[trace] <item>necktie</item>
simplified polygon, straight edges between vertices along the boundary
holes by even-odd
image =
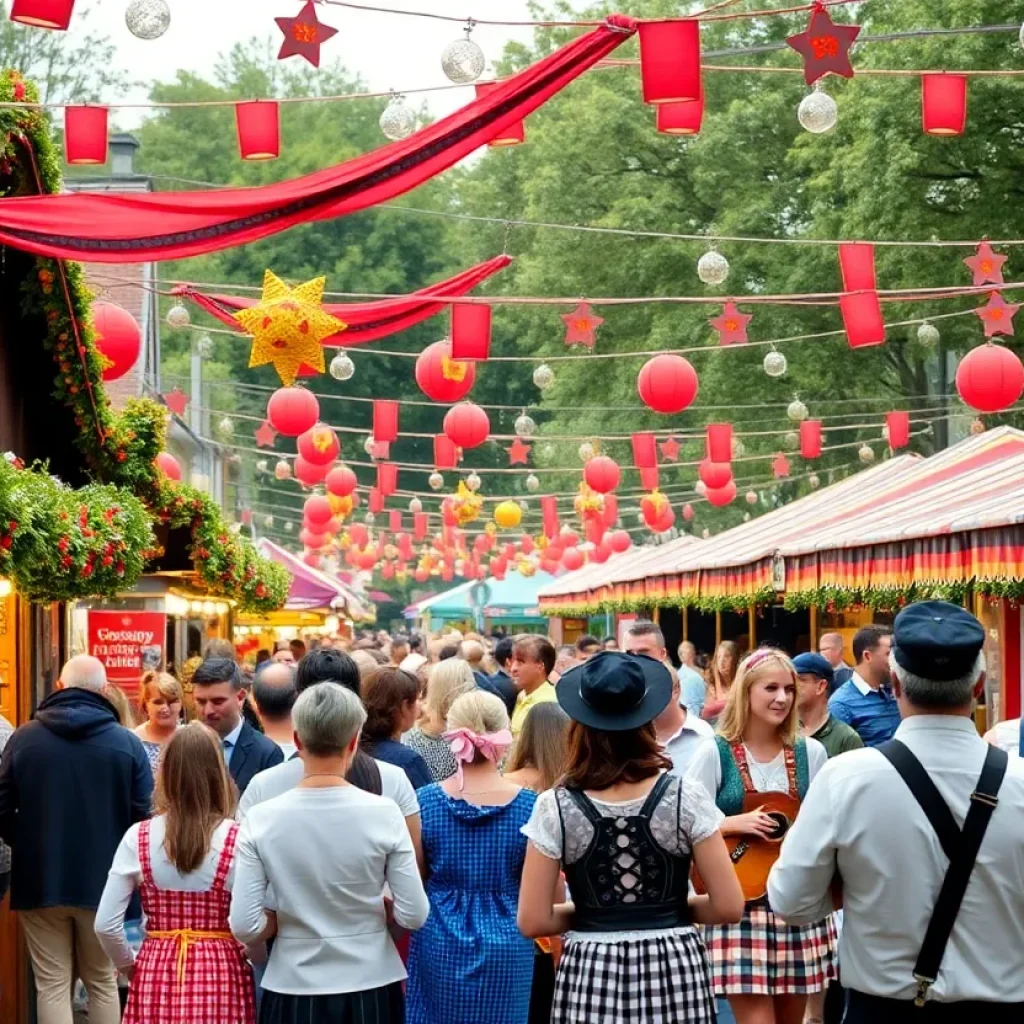
[[[230,740],[224,739],[222,743],[224,754],[225,762],[230,764],[231,755],[234,744]]]

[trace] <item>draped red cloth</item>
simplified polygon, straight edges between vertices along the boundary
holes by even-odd
[[[324,309],[347,325],[345,330],[324,340],[324,347],[347,347],[374,341],[410,327],[443,311],[453,299],[463,295],[510,264],[512,260],[508,255],[501,255],[463,271],[447,280],[408,295],[365,302],[324,304]],[[240,330],[240,326],[234,318],[234,313],[260,302],[258,298],[206,294],[188,285],[175,289],[175,294],[189,299],[226,324]]]
[[[21,196],[0,200],[0,242],[45,256],[108,263],[134,263],[182,258],[249,243],[301,223],[346,215],[395,198],[446,170],[533,111],[633,35],[637,26],[632,18],[613,14],[600,26],[574,40],[447,117],[403,139],[336,166],[284,182],[261,187],[135,194],[104,193]]]

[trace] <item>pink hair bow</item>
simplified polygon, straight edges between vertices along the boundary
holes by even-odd
[[[458,728],[444,733],[442,738],[448,741],[457,764],[457,774],[460,792],[464,787],[463,762],[472,762],[478,752],[497,765],[504,752],[513,742],[513,736],[507,728],[494,733],[478,734],[466,728]]]

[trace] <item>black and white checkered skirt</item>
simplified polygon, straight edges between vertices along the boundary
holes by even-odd
[[[672,932],[610,943],[572,936],[568,938],[557,973],[551,1020],[552,1024],[700,1024],[714,1024],[715,1014],[708,959],[702,939],[693,927]]]

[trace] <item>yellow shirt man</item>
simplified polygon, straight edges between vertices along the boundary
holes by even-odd
[[[531,693],[521,691],[518,696],[511,720],[511,730],[514,737],[518,737],[522,729],[530,709],[538,703],[557,701],[555,688],[550,682],[545,681]]]

